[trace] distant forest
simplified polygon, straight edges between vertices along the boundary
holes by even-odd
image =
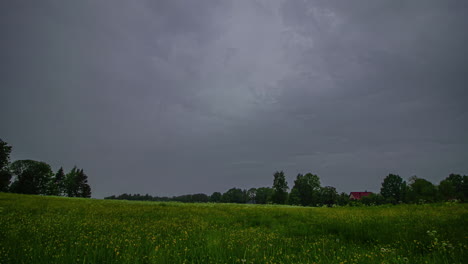
[[[339,194],[333,186],[322,186],[318,175],[310,173],[297,175],[292,188],[290,190],[283,171],[278,171],[273,174],[272,187],[252,188],[248,189],[232,188],[223,193],[215,192],[210,195],[202,193],[168,197],[164,197],[136,194],[130,194],[112,195],[103,199],[150,201],[171,201],[191,203],[241,203],[264,204],[283,204],[309,206],[373,205],[407,203],[429,203],[451,201],[468,202],[468,175],[451,174],[436,185],[425,179],[415,176],[411,177],[407,182],[398,175],[390,174],[384,178],[381,186],[380,193],[361,192],[357,197],[343,192]],[[91,188],[88,182],[88,177],[83,170],[76,167],[66,174],[61,167],[55,174],[47,163],[31,160],[17,160],[10,164],[10,155],[12,147],[0,139],[0,191],[28,194],[48,195],[91,198]]]
[[[312,173],[298,174],[291,190],[288,193],[288,185],[284,172],[278,171],[273,174],[273,187],[252,188],[248,189],[232,188],[224,193],[216,192],[210,195],[200,193],[169,197],[161,197],[148,195],[130,194],[112,195],[103,199],[131,200],[144,201],[171,201],[191,203],[241,203],[264,204],[283,204],[309,206],[334,206],[357,205],[374,205],[408,203],[429,203],[450,201],[455,202],[466,202],[468,198],[468,175],[451,174],[437,185],[425,179],[414,176],[409,179],[408,183],[398,175],[390,174],[384,178],[380,193],[365,192],[365,196],[356,199],[343,192],[339,194],[334,187],[328,186],[322,187],[318,176]]]
[[[88,177],[83,170],[76,167],[72,168],[66,175],[62,167],[55,174],[52,170],[50,165],[44,162],[32,160],[18,160],[10,163],[10,155],[13,148],[0,138],[0,192],[8,192],[26,194],[46,195],[91,198],[91,188],[88,182]]]

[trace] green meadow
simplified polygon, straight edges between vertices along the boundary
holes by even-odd
[[[135,202],[35,196],[0,193],[0,263],[220,263],[468,263],[468,205],[462,204],[401,205],[391,206],[316,208],[267,205],[204,204],[193,204],[150,202]]]

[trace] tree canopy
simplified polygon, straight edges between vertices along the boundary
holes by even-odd
[[[440,194],[444,199],[448,200],[457,199],[466,201],[468,198],[468,176],[462,176],[459,174],[453,174],[453,173],[439,183],[439,190]]]
[[[288,196],[287,189],[288,191],[288,185],[283,171],[276,171],[274,175],[273,189],[274,191],[272,199],[273,203],[280,204],[285,204]]]
[[[268,187],[266,187],[256,188],[255,201],[258,204],[266,204],[272,202],[272,198],[274,191],[272,188]]]
[[[31,160],[17,160],[11,164],[10,169],[15,178],[15,180],[12,184],[11,188],[12,192],[18,193],[29,194],[49,194],[49,186],[53,173],[51,167],[47,163]]]
[[[306,206],[314,205],[320,203],[320,193],[321,189],[319,177],[314,174],[308,173],[304,175],[298,173],[291,192],[293,196],[291,198],[290,203],[297,203],[301,205]]]
[[[10,162],[10,154],[12,150],[12,147],[10,146],[5,142],[1,139],[0,140],[0,191],[7,191],[10,184],[11,178],[12,176],[8,167]]]
[[[88,183],[88,178],[86,174],[84,173],[83,169],[79,169],[75,166],[66,176],[64,181],[65,191],[68,197],[80,197],[87,198],[91,197],[91,189]]]
[[[403,201],[406,189],[406,182],[398,175],[392,174],[387,175],[382,183],[382,186],[380,192],[382,196],[390,202],[395,203],[401,201]]]
[[[0,191],[7,191],[26,194],[49,195],[54,195],[58,196],[67,195],[71,197],[83,197],[87,198],[91,197],[91,188],[88,182],[88,176],[84,173],[83,169],[74,168],[66,176],[62,167],[54,174],[50,165],[42,161],[28,160],[18,160],[10,163],[9,159],[12,148],[7,143],[0,139]],[[14,181],[11,183],[11,178]]]
[[[413,178],[409,186],[409,188],[408,199],[412,202],[435,202],[437,199],[437,190],[435,186],[429,181],[425,179],[414,177]]]
[[[113,195],[104,199],[116,199],[158,201],[246,203],[266,204],[270,203],[308,206],[357,205],[377,205],[387,203],[419,203],[449,201],[459,201],[466,202],[468,198],[468,176],[453,173],[441,181],[437,186],[425,179],[414,176],[409,179],[409,186],[398,174],[390,174],[385,177],[381,185],[380,193],[371,193],[352,201],[347,193],[338,194],[337,189],[331,186],[321,187],[320,176],[310,173],[297,175],[290,193],[287,180],[283,171],[276,171],[274,174],[272,187],[249,188],[249,189],[232,188],[223,193],[214,191],[211,196],[203,193],[189,194],[171,197],[163,197],[135,194],[122,194],[117,196]],[[91,198],[91,188],[88,182],[88,177],[84,170],[74,166],[66,175],[62,166],[54,173],[50,165],[42,161],[28,160],[17,160],[10,164],[10,155],[13,148],[0,138],[0,192],[6,191],[27,194],[49,195]]]

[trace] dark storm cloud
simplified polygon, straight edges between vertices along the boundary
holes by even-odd
[[[49,162],[56,168],[62,165],[68,169],[75,164],[87,170],[96,197],[125,192],[170,195],[186,193],[222,191],[231,187],[257,187],[271,184],[272,172],[284,168],[291,185],[296,173],[309,171],[320,174],[323,184],[336,186],[340,192],[367,189],[377,191],[383,177],[392,171],[406,178],[414,174],[437,182],[451,172],[467,173],[467,138],[464,133],[468,124],[467,97],[467,5],[459,1],[110,1],[16,1],[2,3],[0,10],[1,49],[0,82],[2,94],[1,115],[2,122],[1,137],[14,146],[13,159],[32,158]]]

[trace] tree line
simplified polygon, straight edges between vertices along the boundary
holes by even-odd
[[[338,193],[335,187],[329,186],[321,186],[320,179],[318,175],[310,173],[297,175],[293,186],[290,191],[283,171],[276,171],[273,176],[273,183],[272,187],[252,188],[248,189],[232,188],[223,193],[219,192],[215,192],[210,195],[201,193],[169,197],[161,197],[148,195],[132,194],[122,194],[117,196],[113,195],[103,199],[139,200],[142,201],[173,201],[193,203],[193,202],[234,203],[277,204],[283,204],[307,206],[319,206],[374,205],[405,203],[427,203],[449,201],[459,201],[464,202],[468,201],[468,176],[462,176],[458,174],[451,174],[437,185],[436,185],[425,179],[414,176],[409,179],[408,183],[402,179],[399,175],[394,174],[390,174],[385,177],[381,186],[380,193],[373,193],[358,200],[352,200],[347,192]]]
[[[53,171],[50,165],[44,162],[32,160],[18,160],[10,163],[10,156],[12,149],[6,142],[0,139],[0,192],[8,192],[25,194],[46,195],[61,196],[91,198],[91,188],[88,182],[88,178],[83,169],[79,169],[75,165],[66,175],[62,167],[55,173]]]
[[[265,187],[245,189],[232,188],[223,193],[215,192],[210,195],[200,193],[169,197],[161,197],[148,195],[130,194],[112,195],[104,199],[114,199],[156,201],[201,202],[226,203],[284,204],[310,206],[353,205],[357,204],[372,205],[406,203],[427,203],[456,200],[463,202],[468,201],[468,175],[451,174],[436,185],[425,179],[415,176],[411,177],[406,183],[399,175],[389,174],[384,178],[381,186],[380,193],[374,193],[364,197],[358,201],[351,200],[348,194],[343,192],[339,194],[333,186],[322,186],[318,175],[310,173],[297,175],[292,188],[290,190],[283,171],[274,172],[272,187]],[[75,166],[67,174],[61,167],[55,174],[47,163],[33,160],[18,160],[10,163],[10,154],[13,148],[0,139],[0,191],[27,194],[50,195],[74,197],[91,197],[91,188],[88,183],[88,177],[83,170]]]

